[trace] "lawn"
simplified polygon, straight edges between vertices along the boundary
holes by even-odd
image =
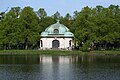
[[[70,55],[83,54],[120,54],[120,51],[96,51],[84,52],[77,50],[70,51],[68,50],[0,50],[0,54],[38,54],[51,55]]]

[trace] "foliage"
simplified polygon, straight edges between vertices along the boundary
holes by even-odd
[[[40,8],[36,13],[32,8],[28,6],[22,9],[19,7],[14,7],[9,11],[7,13],[3,12],[0,13],[0,49],[35,49],[39,48],[39,45],[40,33],[45,30],[48,26],[56,22],[57,19],[59,19],[61,23],[68,27],[70,30],[70,31],[74,33],[75,37],[74,39],[76,43],[75,47],[76,47],[83,51],[96,50],[107,50],[107,49],[111,50],[120,49],[120,7],[117,5],[111,5],[107,8],[105,8],[102,6],[99,5],[94,8],[91,8],[87,6],[85,7],[80,11],[75,11],[73,16],[71,16],[68,12],[63,18],[58,11],[54,14],[51,16],[47,16],[47,14],[44,8]]]

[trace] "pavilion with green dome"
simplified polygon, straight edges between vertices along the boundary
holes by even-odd
[[[58,23],[60,22],[58,20],[57,23],[51,25],[45,29],[46,30],[41,33],[40,44],[40,49],[42,50],[57,49],[71,50],[73,48],[74,44],[73,42],[74,34],[70,32],[68,28],[62,24]]]

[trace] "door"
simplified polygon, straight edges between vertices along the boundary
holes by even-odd
[[[57,49],[59,46],[59,41],[57,40],[53,40],[52,43],[52,48]]]

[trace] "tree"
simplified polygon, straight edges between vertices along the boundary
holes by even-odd
[[[48,17],[44,18],[44,19],[39,21],[39,33],[41,33],[43,31],[49,26],[55,23],[57,21],[55,20],[54,19],[50,17]]]
[[[19,7],[15,7],[11,8],[11,10],[6,13],[4,12],[0,13],[1,20],[0,21],[0,49],[30,49],[37,48],[39,44],[40,33],[46,29],[50,25],[55,23],[57,19],[59,19],[61,23],[68,27],[74,34],[75,36],[75,40],[78,46],[81,50],[86,50],[91,48],[92,50],[97,49],[115,49],[120,48],[120,19],[120,9],[118,5],[111,5],[107,8],[105,8],[102,6],[99,5],[94,8],[91,8],[87,6],[83,8],[80,12],[76,11],[75,11],[73,16],[72,16],[68,13],[64,16],[66,17],[62,17],[58,11],[50,17],[49,17],[44,9],[45,8],[41,8],[37,11],[37,15],[36,12],[32,9],[34,8],[29,7],[29,6],[22,9]]]
[[[60,21],[60,22],[69,28],[70,28],[71,32],[72,31],[72,27],[75,28],[72,26],[73,22],[72,16],[68,13],[64,16],[66,17],[61,18]]]
[[[17,33],[18,28],[18,24],[19,26],[20,22],[18,22],[18,15],[17,17],[16,13],[19,14],[20,14],[20,7],[15,7],[11,8],[11,10],[5,15],[5,19],[3,20],[1,25],[3,26],[0,27],[1,31],[1,35],[2,39],[1,37],[1,43],[5,50],[6,49],[10,49],[17,44],[17,41],[19,38],[17,34],[18,32]]]
[[[46,17],[47,17],[47,14],[45,10],[43,9],[45,8],[40,8],[37,12],[37,14],[40,20],[41,18],[41,20]]]
[[[0,13],[0,21],[4,19],[6,11],[8,11],[9,7],[5,10],[5,11]]]
[[[39,39],[39,35],[38,22],[38,18],[34,11],[33,12],[33,8],[32,8],[28,6],[29,7],[25,7],[22,11],[20,17],[22,25],[23,31],[22,33],[21,33],[24,46],[25,49],[28,49],[28,47],[31,48],[28,46],[33,46],[38,43],[36,43]]]
[[[52,18],[56,19],[60,19],[61,17],[60,13],[57,11],[53,16],[52,14]]]
[[[68,13],[65,15],[65,19],[70,20],[72,20],[72,16]]]

